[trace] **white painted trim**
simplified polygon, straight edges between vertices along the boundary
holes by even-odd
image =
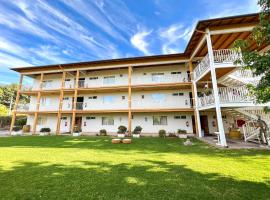
[[[183,60],[168,61],[158,62],[150,62],[144,63],[128,64],[110,65],[103,67],[92,67],[90,66],[86,67],[82,67],[78,68],[75,66],[71,69],[67,69],[51,70],[47,70],[36,72],[23,72],[20,74],[28,75],[32,74],[49,73],[53,73],[66,71],[67,72],[79,70],[89,70],[106,69],[123,68],[128,68],[128,66],[137,67],[144,67],[150,65],[154,65],[171,64],[177,64],[184,63],[190,61],[187,59]],[[90,63],[89,65],[91,65]]]
[[[243,32],[252,31],[252,30],[255,26],[253,25],[251,26],[237,28],[233,28],[220,30],[215,30],[209,31],[210,35],[224,34],[231,33]]]
[[[198,100],[197,91],[197,86],[195,81],[192,81],[192,83],[194,87],[194,104],[195,104],[194,106],[196,114],[197,115],[193,117],[196,117],[197,121],[197,125],[195,124],[196,127],[198,124],[198,133],[199,137],[203,137],[201,129],[201,125],[199,111],[197,107],[197,98]]]
[[[205,34],[193,52],[190,58],[192,60],[198,51],[199,49],[202,45],[206,39],[206,35]]]

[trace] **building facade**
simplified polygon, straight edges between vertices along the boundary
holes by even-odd
[[[253,97],[249,95],[246,84],[250,83],[256,84],[260,77],[254,77],[251,71],[243,70],[234,62],[241,57],[241,52],[231,49],[235,40],[247,38],[251,33],[252,28],[258,23],[258,14],[247,15],[199,21],[184,53],[176,54],[141,57],[74,63],[43,66],[12,68],[21,74],[20,83],[12,118],[11,131],[18,114],[27,114],[27,124],[30,125],[31,133],[37,134],[41,128],[49,127],[55,134],[72,133],[75,127],[80,128],[83,134],[96,134],[102,129],[106,129],[111,134],[116,134],[118,126],[123,125],[127,127],[130,134],[137,125],[143,127],[142,135],[157,135],[159,130],[163,129],[170,133],[176,133],[178,129],[185,130],[189,133],[195,133],[200,137],[216,132],[220,137],[221,146],[226,146],[226,135],[232,127],[239,125],[239,121],[247,121],[258,113],[265,118],[270,117],[262,113],[262,105],[256,105]],[[30,103],[26,105],[19,104],[20,94],[30,95]],[[257,47],[255,43],[249,48],[263,52],[269,49],[266,45]],[[25,83],[24,77],[33,79],[33,84]],[[245,137],[252,136],[246,134]]]

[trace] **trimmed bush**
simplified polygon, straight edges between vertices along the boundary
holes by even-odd
[[[106,136],[107,134],[107,133],[106,129],[102,129],[99,131],[99,135],[102,136]]]
[[[140,126],[136,126],[133,131],[133,134],[140,134],[142,130],[142,127]]]
[[[21,130],[21,127],[17,126],[14,126],[12,130],[16,132]]]
[[[177,132],[179,134],[186,134],[187,132],[187,131],[182,129],[178,129]]]
[[[127,127],[126,127],[122,125],[118,127],[118,129],[117,133],[123,134],[126,133],[127,129]]]
[[[40,132],[51,132],[51,129],[49,128],[42,128],[41,127]]]
[[[159,130],[159,137],[161,137],[165,138],[166,136],[166,131],[164,129],[160,129],[162,130]]]
[[[11,122],[11,118],[13,117],[10,116],[0,116],[0,128],[4,128],[5,127],[10,126]],[[22,128],[24,124],[25,125],[26,125],[27,117],[23,115],[19,116],[16,116],[15,125],[16,126],[18,126]]]
[[[176,137],[176,134],[174,133],[169,133],[168,136],[171,137]]]

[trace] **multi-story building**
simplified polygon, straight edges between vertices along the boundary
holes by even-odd
[[[261,105],[255,105],[254,98],[250,96],[245,86],[248,82],[256,84],[260,77],[253,77],[251,71],[243,70],[234,62],[241,57],[241,53],[230,48],[236,39],[246,39],[251,33],[252,28],[258,23],[258,14],[245,15],[199,21],[191,38],[184,52],[180,54],[161,55],[85,62],[28,67],[12,68],[21,74],[18,94],[14,108],[11,129],[14,125],[16,114],[28,114],[27,124],[31,126],[31,132],[36,135],[42,127],[48,127],[57,134],[72,133],[75,126],[80,127],[83,134],[96,134],[101,129],[105,129],[112,134],[117,132],[118,126],[122,125],[127,126],[130,133],[136,125],[143,128],[142,135],[156,135],[161,128],[169,132],[175,132],[179,129],[183,129],[190,133],[195,133],[200,137],[215,132],[219,133],[221,145],[226,146],[226,135],[231,127],[237,125],[239,120],[248,120],[256,113],[262,113]],[[20,94],[29,95],[31,100],[27,106],[18,104]],[[268,47],[264,46],[257,47],[255,43],[250,46],[251,50],[266,51]],[[24,84],[24,76],[33,78],[33,84]],[[252,138],[252,133],[244,135]]]

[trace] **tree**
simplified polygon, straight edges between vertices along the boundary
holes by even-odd
[[[270,45],[270,0],[259,0],[257,4],[261,6],[261,11],[259,17],[259,24],[253,28],[252,33],[248,39],[244,40],[237,40],[234,45],[234,48],[240,49],[242,53],[242,59],[237,61],[237,63],[242,65],[246,69],[250,69],[255,76],[261,76],[261,80],[259,81],[258,85],[247,85],[250,91],[256,98],[257,103],[266,103],[270,101],[270,51],[269,49],[262,53],[258,51],[250,51],[250,45],[252,41],[256,43],[257,47],[264,47]]]
[[[8,110],[6,106],[2,104],[0,104],[0,116],[6,116],[8,114]]]

